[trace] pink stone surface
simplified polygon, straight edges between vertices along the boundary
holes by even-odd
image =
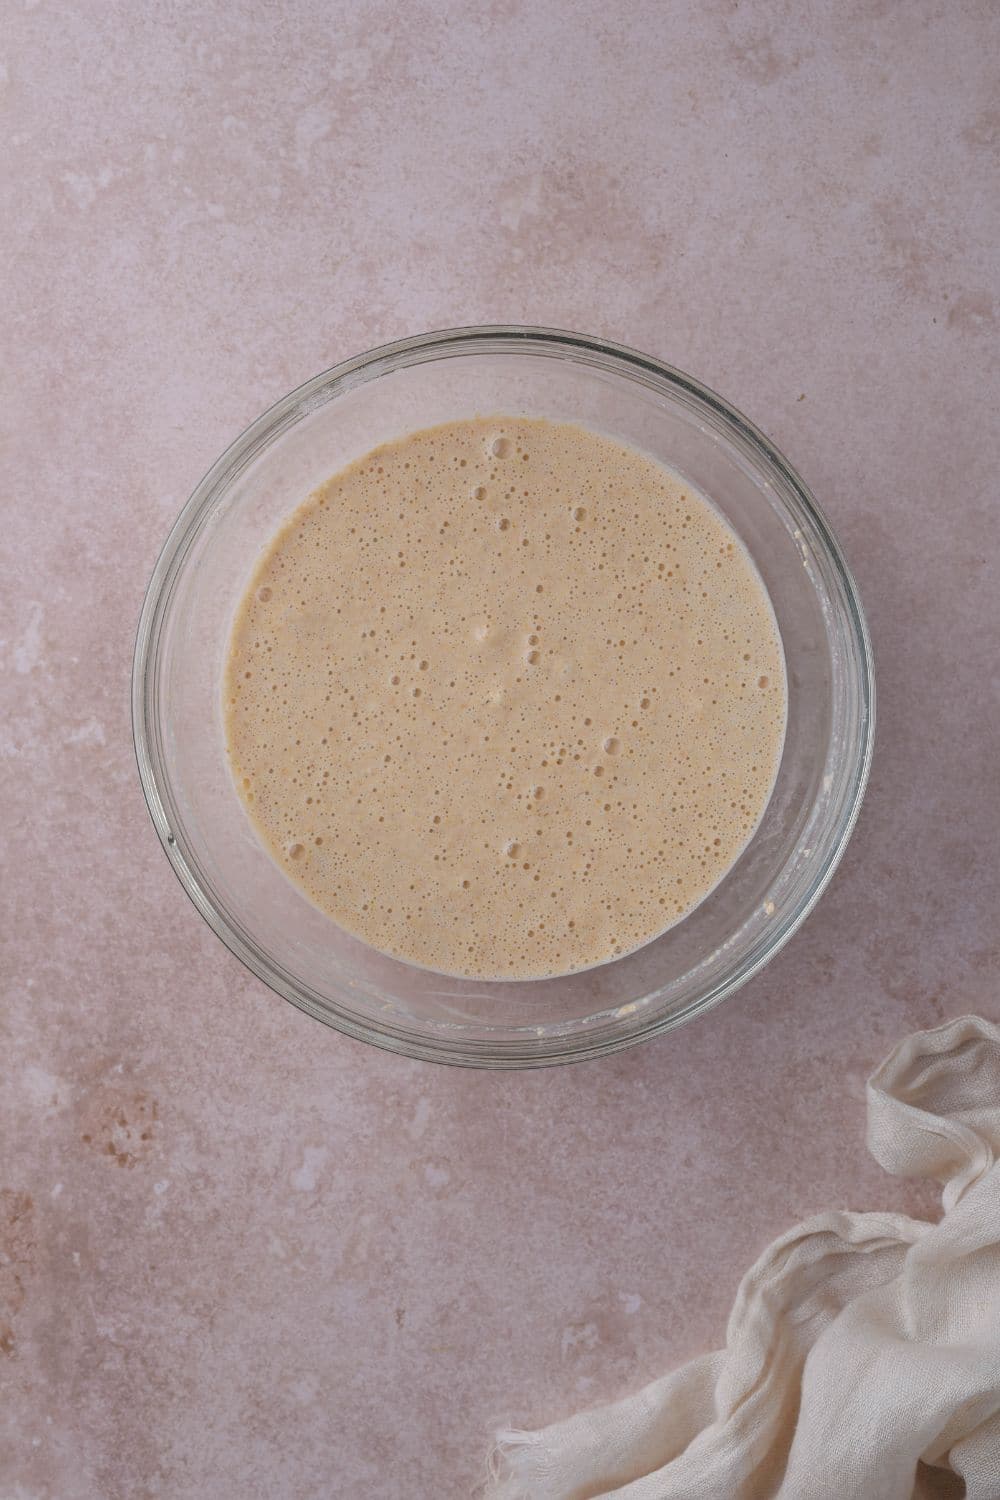
[[[468,1496],[496,1422],[533,1425],[630,1389],[721,1339],[738,1276],[770,1238],[808,1212],[830,1206],[931,1208],[925,1191],[886,1180],[864,1154],[863,1077],[902,1033],[971,1009],[998,1018],[1000,847],[997,486],[1000,10],[988,0],[843,3],[424,3],[180,0],[165,6],[14,0],[5,12],[3,222],[4,468],[0,610],[3,1070],[0,1122],[0,1494],[7,1500],[390,1500]],[[147,578],[168,526],[200,474],[250,418],[305,377],[372,344],[431,327],[510,319],[581,329],[639,346],[696,374],[748,412],[794,460],[829,512],[862,584],[879,657],[881,710],[877,763],[862,821],[839,874],[812,919],[767,971],[708,1019],[607,1062],[529,1075],[477,1075],[401,1061],[330,1033],[264,989],[210,934],[175,882],[150,827],[134,771],[127,700],[133,632]]]

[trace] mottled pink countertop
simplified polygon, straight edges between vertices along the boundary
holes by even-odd
[[[532,1425],[629,1389],[720,1340],[738,1276],[770,1238],[809,1211],[835,1205],[930,1208],[929,1194],[885,1179],[864,1152],[863,1077],[902,1033],[970,1009],[1000,1016],[998,626],[1000,10],[988,0],[560,3],[178,3],[167,6],[13,0],[4,24],[4,473],[0,607],[3,1064],[0,1126],[0,1493],[7,1500],[423,1500],[467,1496],[495,1422]],[[134,768],[127,697],[133,631],[147,578],[166,530],[204,468],[260,409],[314,372],[375,343],[431,327],[504,320],[559,324],[635,344],[696,374],[748,412],[792,457],[830,514],[859,576],[881,669],[879,749],[868,801],[840,874],[804,929],[767,971],[708,1019],[607,1062],[529,1075],[484,1076],[400,1061],[329,1032],[265,990],[213,937],[181,892],[150,828]]]

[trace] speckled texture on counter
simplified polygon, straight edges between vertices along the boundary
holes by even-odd
[[[998,626],[1000,10],[988,0],[573,3],[181,0],[166,6],[15,0],[5,18],[2,256],[4,485],[0,531],[0,801],[4,839],[0,924],[0,1494],[7,1500],[401,1500],[457,1500],[471,1491],[495,1423],[536,1424],[632,1388],[720,1339],[738,1276],[768,1240],[808,1211],[836,1205],[932,1208],[927,1192],[885,1179],[864,1152],[863,1077],[903,1032],[970,1010],[1000,1016]],[[400,1061],[326,1031],[251,978],[201,923],[163,859],[137,787],[127,705],[132,636],[147,577],[167,528],[200,474],[251,417],[310,374],[375,343],[431,327],[509,319],[578,328],[633,344],[696,374],[748,412],[794,460],[828,511],[859,577],[877,645],[881,695],[877,762],[864,814],[840,872],[812,919],[767,971],[708,1019],[607,1062],[529,1075],[482,1076]]]

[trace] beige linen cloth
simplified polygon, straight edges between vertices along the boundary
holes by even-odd
[[[616,1404],[572,1417],[543,1431],[499,1433],[485,1493],[492,1500],[714,1500],[891,1500],[938,1496],[1000,1500],[1000,1164],[1000,1028],[968,1016],[905,1039],[867,1081],[868,1146],[877,1161],[893,1175],[934,1178],[944,1186],[941,1221],[929,1224],[897,1213],[822,1212],[777,1239],[744,1277],[730,1317],[725,1348],[695,1360]]]

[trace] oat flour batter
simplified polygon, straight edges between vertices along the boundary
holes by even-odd
[[[579,426],[495,416],[422,430],[378,449],[328,481],[291,517],[265,551],[235,618],[225,676],[225,724],[234,779],[265,846],[296,883],[339,924],[384,951],[438,971],[479,977],[526,978],[578,970],[634,949],[688,913],[732,866],[758,823],[773,785],[784,732],[786,696],[783,656],[771,605],[748,555],[716,512],[686,484],[648,458]]]

